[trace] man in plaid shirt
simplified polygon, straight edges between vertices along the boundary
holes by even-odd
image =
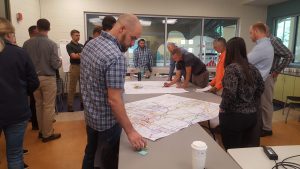
[[[127,115],[122,97],[124,89],[124,84],[126,72],[126,65],[125,58],[122,52],[125,52],[141,34],[142,28],[140,23],[137,17],[131,14],[124,14],[119,16],[119,19],[112,29],[108,32],[102,31],[101,36],[98,37],[90,41],[85,47],[82,52],[81,61],[81,72],[80,76],[81,80],[81,90],[83,99],[87,135],[87,145],[85,151],[82,168],[85,169],[90,169],[94,168],[94,161],[96,149],[101,150],[99,153],[100,157],[100,165],[106,169],[118,169],[118,157],[120,136],[122,127],[126,133],[130,143],[134,148],[138,150],[146,146],[146,142],[138,132],[133,127]]]
[[[272,45],[274,49],[274,57],[272,67],[269,75],[265,81],[265,85],[266,87],[261,99],[262,99],[262,118],[263,124],[261,133],[261,137],[269,136],[273,134],[272,129],[272,125],[273,105],[273,95],[274,87],[278,74],[286,67],[287,67],[292,60],[293,59],[293,55],[291,51],[276,37],[270,34],[269,37]]]
[[[149,73],[149,75],[147,72],[146,78],[149,78],[152,72],[152,67],[151,69],[152,63],[152,55],[150,49],[145,46],[145,41],[144,39],[140,39],[138,42],[138,46],[137,49],[134,50],[134,55],[133,60],[135,68],[143,69],[143,71],[147,69],[148,69]]]

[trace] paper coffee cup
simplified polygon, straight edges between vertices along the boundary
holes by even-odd
[[[192,166],[193,168],[191,169],[204,169],[205,165],[206,157],[207,146],[205,142],[199,141],[195,141],[191,144],[192,150]]]

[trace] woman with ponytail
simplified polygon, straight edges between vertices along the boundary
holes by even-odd
[[[16,41],[14,28],[8,20],[0,17],[0,111],[0,127],[5,134],[7,161],[8,169],[24,169],[23,156],[23,143],[24,135],[28,120],[31,116],[31,114],[28,102],[27,96],[35,90],[40,85],[32,63],[27,53],[19,47],[15,45]]]

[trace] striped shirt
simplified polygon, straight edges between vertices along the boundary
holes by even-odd
[[[112,109],[108,101],[108,88],[124,89],[124,84],[126,72],[126,62],[124,56],[120,50],[121,46],[115,37],[106,32],[102,31],[101,36],[98,37],[90,41],[84,48],[82,52],[81,59],[81,68],[80,73],[81,87],[81,91],[83,99],[85,110],[85,118],[87,125],[95,130],[99,131],[103,131],[108,129],[114,126],[117,122],[113,114]]]

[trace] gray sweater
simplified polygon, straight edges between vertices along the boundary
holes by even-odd
[[[56,70],[61,67],[62,62],[58,55],[58,49],[56,43],[49,39],[47,36],[39,35],[39,36],[31,38],[24,43],[23,47],[28,53],[34,65],[36,71],[39,76],[55,76],[56,74]]]

